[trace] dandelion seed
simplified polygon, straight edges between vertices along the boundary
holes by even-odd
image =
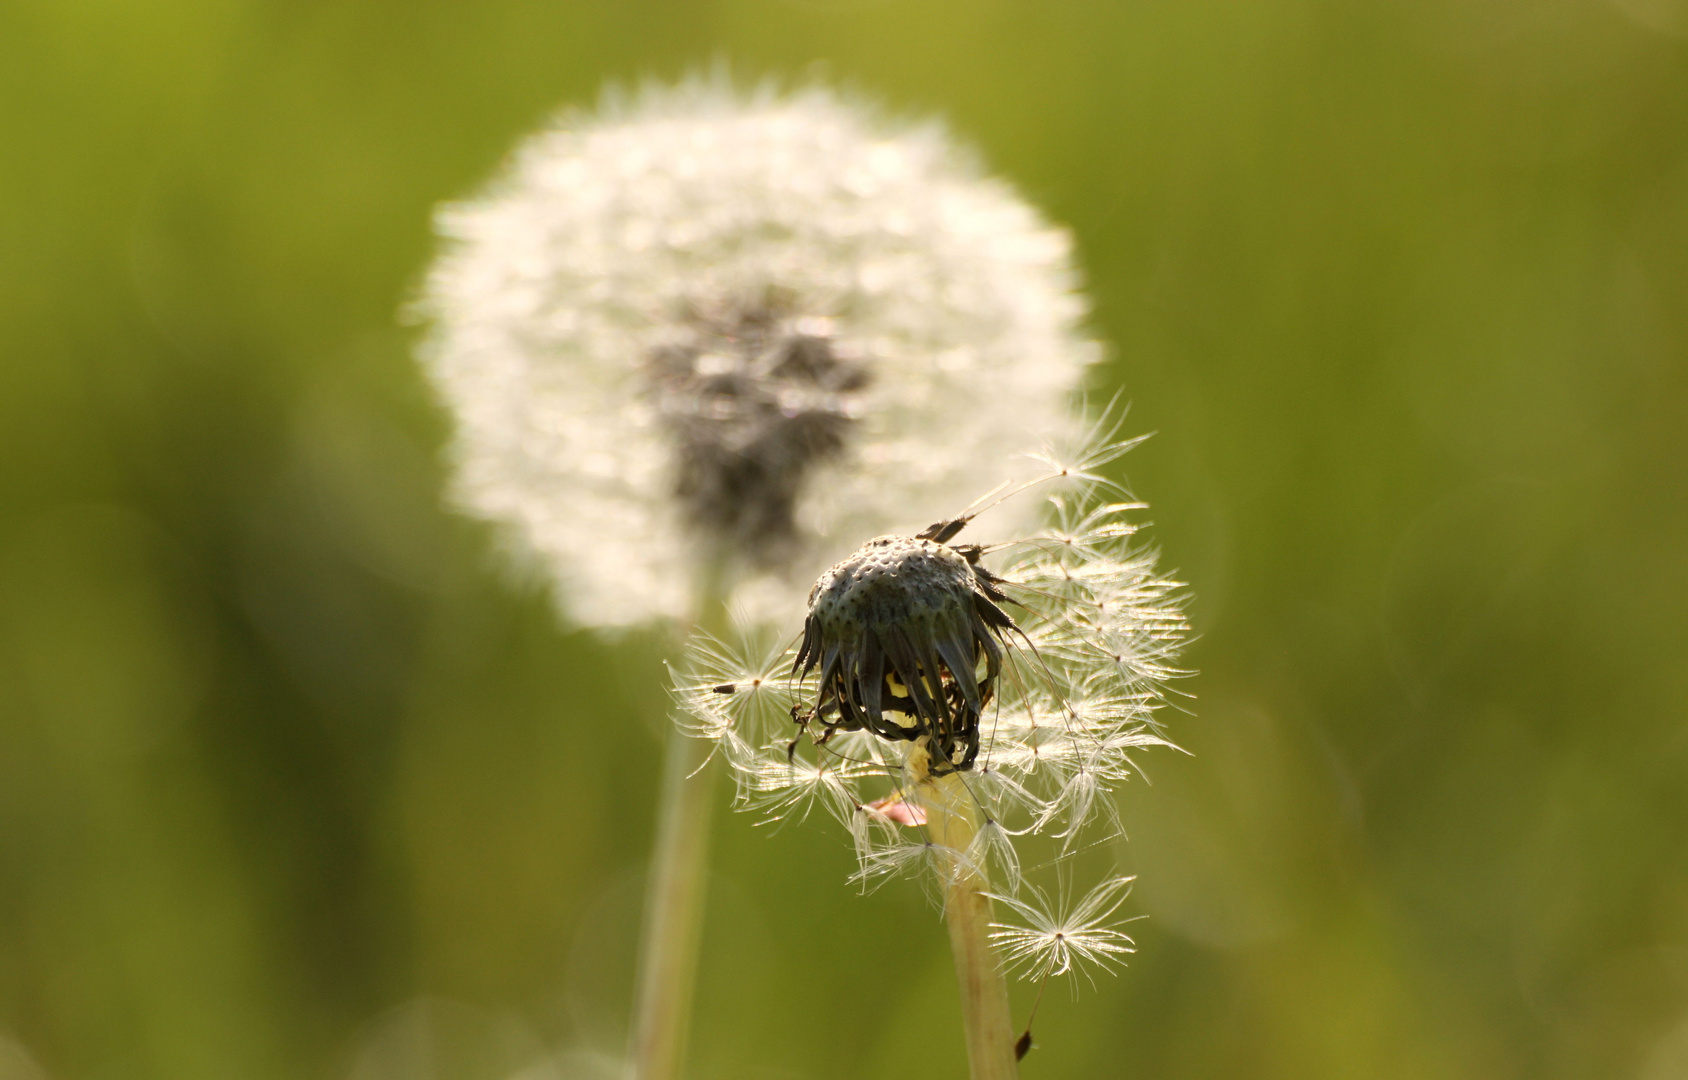
[[[1051,906],[1043,895],[1034,891],[1036,903],[1012,895],[996,893],[993,897],[1025,920],[1025,925],[996,923],[990,938],[1000,944],[1005,961],[1029,979],[1040,980],[1076,973],[1092,980],[1095,971],[1114,972],[1123,956],[1135,951],[1133,940],[1107,923],[1123,902],[1134,879],[1130,877],[1114,877],[1099,884],[1074,905]]]
[[[968,853],[943,844],[925,841],[903,843],[874,849],[862,860],[857,872],[849,880],[860,885],[869,890],[892,877],[914,877],[931,887],[940,888],[959,878],[978,874],[978,864]]]
[[[857,808],[853,782],[872,771],[869,766],[829,761],[813,762],[793,757],[783,766],[763,760],[747,800],[750,804],[766,811],[768,820],[779,821],[791,815],[802,821],[817,806],[821,806],[837,819],[847,824]]]
[[[974,863],[982,867],[996,869],[994,879],[999,880],[1010,893],[1017,891],[1021,883],[1021,872],[1019,858],[1012,842],[1012,835],[999,821],[987,817],[980,825],[968,850],[968,855]]]
[[[858,873],[852,880],[865,876],[866,867],[876,854],[897,847],[904,842],[905,836],[899,827],[914,824],[913,816],[887,809],[883,804],[888,800],[894,800],[900,804],[902,798],[899,794],[856,807],[848,826],[859,864]],[[922,810],[918,824],[925,825],[925,814]]]

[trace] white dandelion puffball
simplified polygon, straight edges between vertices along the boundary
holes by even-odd
[[[808,581],[867,534],[916,529],[994,484],[1036,468],[1018,455],[1074,435],[1073,393],[1098,350],[1077,331],[1085,309],[1076,291],[1069,241],[1001,182],[989,178],[934,125],[892,125],[825,90],[737,92],[718,80],[696,80],[566,116],[519,147],[504,173],[476,199],[442,208],[437,225],[447,242],[418,307],[434,323],[422,359],[456,421],[454,499],[468,512],[507,526],[513,542],[549,570],[566,613],[585,626],[620,626],[689,614],[702,559],[727,567],[741,614],[779,621],[801,612]]]

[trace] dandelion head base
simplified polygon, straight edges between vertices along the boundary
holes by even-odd
[[[795,667],[806,675],[819,669],[817,698],[810,711],[793,713],[801,727],[820,726],[822,743],[837,731],[866,731],[890,741],[925,741],[935,774],[970,769],[980,749],[980,715],[994,695],[1007,634],[1018,629],[998,604],[1007,599],[972,549],[959,550],[925,537],[882,536],[828,570],[815,584]]]
[[[866,366],[834,341],[830,319],[791,317],[788,300],[772,295],[747,303],[728,303],[719,311],[689,311],[676,338],[654,349],[644,363],[649,395],[674,445],[674,492],[690,520],[710,540],[760,566],[779,566],[798,546],[796,508],[804,483],[814,465],[843,453],[870,377]]]

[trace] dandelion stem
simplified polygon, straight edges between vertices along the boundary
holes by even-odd
[[[657,830],[644,912],[630,1051],[632,1080],[677,1080],[681,1075],[688,1040],[706,889],[714,770],[705,767],[711,748],[706,742],[689,736],[679,726],[670,724],[658,807]],[[694,629],[718,635],[727,620],[720,573],[704,573]]]
[[[971,1080],[1015,1080],[1019,1075],[1005,979],[989,938],[993,912],[983,865],[960,858],[945,888],[945,913],[958,979]],[[925,809],[932,843],[966,854],[980,825],[977,807],[958,772],[936,777],[925,775],[916,785],[917,796]],[[927,771],[924,751],[917,751],[910,756],[911,770],[918,776]]]
[[[711,803],[711,769],[699,770],[708,748],[676,728],[669,733],[659,810],[658,833],[646,901],[631,1053],[634,1080],[672,1080],[680,1075],[689,1026],[705,891]]]

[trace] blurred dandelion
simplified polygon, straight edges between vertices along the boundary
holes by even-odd
[[[956,542],[982,506],[911,536],[882,535],[824,573],[813,587],[802,637],[795,646],[752,657],[719,646],[695,645],[693,675],[676,690],[690,733],[711,740],[737,777],[741,802],[778,819],[823,808],[848,827],[860,858],[856,880],[869,884],[892,874],[922,874],[942,893],[967,1011],[969,1050],[975,1077],[1014,1075],[1015,1047],[993,941],[1009,964],[1033,980],[1111,968],[1130,948],[1130,940],[1109,925],[1130,880],[1111,875],[1074,904],[1050,905],[1045,892],[1025,883],[1021,848],[1041,843],[1051,856],[1040,865],[1067,875],[1079,852],[1121,836],[1110,791],[1134,772],[1133,751],[1166,743],[1156,718],[1186,626],[1177,583],[1156,572],[1154,555],[1136,544],[1131,512],[1142,508],[1103,478],[1101,469],[1134,444],[1097,436],[1070,454],[1042,453],[1043,474],[984,504],[1021,499],[1043,505],[1045,524],[1009,540],[982,544]],[[1001,901],[1024,925],[992,922],[991,900]]]
[[[435,324],[422,357],[456,418],[454,498],[466,511],[504,525],[511,543],[547,567],[567,614],[581,625],[605,627],[693,617],[699,563],[725,562],[733,572],[733,595],[750,615],[782,622],[800,611],[806,584],[854,538],[931,519],[963,492],[1000,480],[1018,452],[1070,431],[1069,399],[1097,349],[1076,331],[1082,312],[1066,239],[1000,182],[991,179],[934,124],[891,124],[822,89],[742,95],[717,78],[608,98],[597,114],[573,112],[523,145],[483,198],[442,209],[438,227],[447,241],[418,309]]]
[[[479,198],[442,209],[437,222],[446,243],[416,310],[434,324],[421,358],[455,418],[453,499],[467,512],[502,525],[511,547],[547,572],[566,617],[600,629],[655,622],[722,632],[729,607],[750,624],[779,625],[801,613],[806,583],[857,538],[931,519],[961,491],[1031,475],[1016,453],[1074,433],[1070,399],[1097,348],[1076,330],[1082,315],[1066,236],[982,170],[934,124],[893,123],[824,89],[740,92],[719,76],[607,97],[596,113],[571,112],[520,147],[504,172]],[[695,741],[676,737],[668,755],[632,1050],[639,1077],[675,1076],[683,1053],[708,826],[708,798]],[[746,788],[787,813],[854,805],[835,767],[818,765],[801,781],[795,756]],[[736,766],[749,758],[739,732],[694,720]],[[757,693],[732,694],[734,717],[754,714]]]

